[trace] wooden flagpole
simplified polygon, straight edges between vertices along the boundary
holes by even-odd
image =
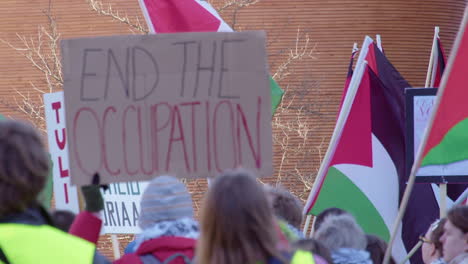
[[[436,25],[434,34],[435,42],[435,47],[433,53],[432,75],[431,77],[430,86],[428,87],[434,87],[435,79],[437,74],[437,70],[439,62],[439,56],[438,45],[437,41],[439,34],[440,30],[438,26],[437,27]]]
[[[307,233],[310,223],[311,219],[311,215],[307,215],[304,226],[303,231],[304,237],[308,238],[307,237]]]
[[[463,202],[468,201],[468,188],[466,188],[464,192],[460,195],[454,203],[453,206],[462,205],[463,205]]]
[[[421,241],[419,241],[412,249],[408,254],[400,263],[401,264],[405,264],[417,251],[422,246],[423,242]]]
[[[356,64],[355,73],[354,73],[348,88],[348,92],[345,96],[341,112],[347,106],[347,110],[344,119],[340,112],[338,120],[327,151],[317,174],[319,177],[323,174],[329,163],[332,155],[331,152],[334,152],[339,139],[336,135],[336,131],[341,131],[348,116],[351,105],[358,88],[360,80],[363,74],[364,68],[361,64],[368,64],[365,61],[365,57],[367,54],[367,50],[361,59],[361,53]],[[309,227],[312,215],[307,215],[305,223],[303,230],[303,234],[307,237],[307,231]],[[362,47],[367,46],[372,42],[372,38],[366,37]],[[353,53],[358,50],[358,44],[354,43],[352,51]],[[359,82],[356,84],[355,76],[357,71],[359,71]],[[348,95],[352,89],[352,97],[351,102],[349,102]],[[312,187],[311,193],[313,196],[314,187]],[[316,178],[315,181],[320,180]],[[345,100],[348,99],[348,101]],[[312,229],[311,232],[312,235]]]
[[[379,34],[376,35],[376,40],[377,46],[382,53],[383,53],[382,43],[381,39],[381,35]]]
[[[440,218],[442,218],[446,217],[447,211],[447,183],[444,182],[439,184],[439,188],[440,202],[439,206],[440,212]]]
[[[313,235],[315,231],[315,223],[317,218],[315,216],[312,222],[312,227],[311,225],[310,233],[308,237],[311,238],[312,238]]]
[[[114,260],[120,259],[121,255],[120,253],[119,242],[116,234],[111,234],[111,238],[113,250],[114,256]]]
[[[411,170],[407,185],[404,192],[397,218],[394,221],[390,240],[384,257],[383,264],[388,264],[390,259],[393,244],[398,230],[399,224],[403,218],[408,202],[412,190],[414,185],[416,174],[422,162],[422,154],[426,146],[427,141],[437,113],[437,110],[446,87],[447,78],[451,71],[460,43],[462,39],[467,22],[468,16],[468,5],[464,12],[464,16],[457,36],[452,49],[451,54],[446,71],[442,78],[441,85],[439,89],[432,113],[425,131]]]
[[[433,45],[431,54],[433,62],[432,61],[431,78],[430,83],[427,87],[433,87],[434,85],[437,72],[438,62],[439,58],[439,53],[437,47],[437,39],[439,35],[440,28],[437,25],[434,30],[434,34]],[[447,185],[445,182],[439,184],[439,198],[440,196],[439,203],[439,217],[442,218],[446,216],[447,208]]]
[[[431,83],[431,75],[433,71],[434,61],[434,57],[436,52],[437,40],[437,36],[439,31],[439,27],[436,26],[434,30],[434,34],[431,52],[428,67],[425,84],[425,88],[430,87]]]

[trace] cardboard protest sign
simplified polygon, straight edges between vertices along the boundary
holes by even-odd
[[[69,152],[72,182],[79,185],[88,184],[93,174],[98,172],[105,183],[112,182],[146,180],[162,174],[168,174],[180,177],[213,177],[225,169],[241,167],[253,170],[260,176],[270,176],[272,172],[272,144],[270,94],[266,63],[265,36],[263,32],[243,32],[239,33],[196,33],[120,36],[63,40],[62,47],[66,116],[70,147]]]
[[[48,141],[49,149],[52,161],[53,185],[53,190],[55,201],[55,208],[61,210],[69,210],[75,213],[79,213],[79,203],[77,189],[75,186],[71,186],[69,168],[68,148],[69,142],[66,133],[66,124],[63,97],[63,92],[52,93],[44,94],[44,109],[47,128]]]

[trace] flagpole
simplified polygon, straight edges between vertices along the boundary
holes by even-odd
[[[350,111],[351,106],[357,91],[360,81],[362,78],[367,61],[364,60],[365,56],[364,56],[361,63],[356,65],[356,69],[351,80],[343,105],[338,118],[337,123],[328,148],[324,158],[317,174],[319,178],[315,180],[314,186],[309,197],[309,201],[311,199],[317,190],[313,189],[318,189],[316,186],[317,181],[324,181],[325,175],[331,162],[333,156],[339,141],[341,134]],[[309,202],[304,209],[308,211],[307,205],[308,207]],[[308,229],[308,225],[303,228],[306,230]],[[360,56],[361,59],[362,52]]]
[[[460,195],[454,203],[453,206],[456,206],[461,204],[462,205],[463,205],[462,203],[466,200],[467,200],[468,196],[468,188],[466,188],[464,192]]]
[[[310,204],[314,199],[322,184],[326,175],[325,174],[328,169],[332,157],[335,151],[344,126],[350,111],[351,106],[358,89],[360,82],[362,78],[367,61],[364,60],[367,55],[368,47],[373,41],[370,37],[366,36],[365,38],[356,64],[355,71],[352,77],[340,111],[336,125],[326,153],[324,159],[323,159],[309,197],[304,208],[304,214],[308,214],[309,208],[313,207]],[[306,224],[303,230],[307,230],[310,223],[306,218]],[[353,53],[357,47],[356,42],[353,47]],[[306,217],[311,218],[310,214]]]
[[[433,53],[432,73],[430,84],[429,88],[430,87],[434,87],[435,79],[437,74],[439,59],[439,53],[438,46],[439,46],[437,42],[439,35],[440,30],[438,26],[436,26],[435,29],[434,37],[435,41],[435,47]]]
[[[417,251],[422,246],[423,242],[421,241],[419,241],[412,249],[404,259],[398,264],[405,264]]]
[[[439,206],[440,212],[440,218],[442,218],[446,217],[447,211],[447,185],[444,181],[444,183],[439,184],[439,188],[440,202]]]
[[[111,234],[111,238],[113,250],[114,256],[114,260],[120,259],[121,255],[120,254],[119,243],[116,234]]]
[[[307,215],[305,223],[303,230],[303,234],[307,237],[307,233],[310,223],[312,215],[308,214],[310,215]],[[352,54],[353,57],[355,53],[356,52],[358,51],[358,43],[355,42],[353,45]],[[313,230],[313,226],[310,233],[310,237],[312,236]],[[314,220],[313,222],[315,222],[315,217]]]
[[[380,34],[376,34],[376,40],[377,46],[382,53],[383,53],[382,43],[381,39],[381,35]]]
[[[431,82],[431,76],[433,68],[434,61],[434,57],[436,50],[437,41],[437,37],[439,29],[440,28],[436,26],[434,29],[434,34],[432,46],[429,63],[428,66],[427,74],[425,84],[425,88],[429,87],[429,86]]]
[[[307,215],[303,230],[303,234],[306,238],[307,237],[307,233],[310,223],[311,219],[311,215]]]
[[[308,237],[311,238],[312,238],[313,235],[315,231],[315,223],[317,219],[315,216],[312,222],[312,225],[310,229],[310,233]]]
[[[440,102],[446,87],[446,83],[449,76],[462,39],[467,22],[468,16],[468,6],[466,6],[463,19],[457,36],[453,46],[446,71],[442,77],[441,85],[438,91],[431,117],[426,128],[416,156],[411,171],[400,206],[398,215],[394,222],[390,240],[384,257],[383,264],[388,264],[390,259],[392,248],[399,226],[399,224],[403,217],[406,209],[411,192],[413,188],[417,172],[422,162],[423,156],[423,152],[426,146],[428,138],[434,122]]]

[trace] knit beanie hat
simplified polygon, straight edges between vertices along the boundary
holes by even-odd
[[[175,220],[186,217],[191,217],[192,219],[194,215],[191,196],[188,192],[184,184],[175,178],[170,176],[159,176],[152,180],[144,191],[140,204],[140,210],[139,225],[141,229],[146,229],[158,222],[171,220]]]

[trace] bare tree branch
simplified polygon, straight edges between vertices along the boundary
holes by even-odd
[[[310,39],[307,33],[304,37],[304,41],[301,38],[300,28],[297,31],[295,47],[294,49],[290,49],[288,57],[278,68],[272,77],[274,80],[279,81],[292,73],[289,69],[289,67],[293,62],[301,60],[307,58],[314,58],[313,55],[316,49],[316,44],[311,48],[309,47],[310,43]]]
[[[45,131],[44,106],[43,107],[42,95],[47,92],[53,92],[62,90],[63,86],[63,80],[59,47],[60,35],[58,31],[55,18],[51,15],[50,10],[42,11],[48,19],[48,27],[39,26],[36,37],[28,37],[16,34],[21,46],[16,46],[5,40],[0,39],[0,41],[19,53],[29,61],[33,67],[43,73],[45,85],[41,85],[40,88],[30,81],[31,88],[37,92],[38,100],[34,100],[29,92],[24,92],[20,90],[15,90],[18,97],[14,97],[14,101],[16,105],[15,110],[25,114],[36,126],[40,130]],[[12,108],[11,104],[2,99],[0,103],[8,108]]]
[[[101,1],[97,0],[86,0],[86,1],[91,9],[101,15],[110,17],[115,20],[121,23],[128,25],[132,31],[132,32],[136,33],[131,29],[137,30],[137,33],[149,34],[149,31],[145,25],[141,23],[139,18],[135,17],[136,22],[130,20],[126,13],[122,15],[117,11],[113,10],[112,5],[108,4],[106,8],[104,5]]]
[[[217,9],[218,12],[222,12],[227,9],[231,7],[242,8],[250,6],[260,2],[260,0],[228,0],[230,1],[225,1],[225,3],[221,7]]]

